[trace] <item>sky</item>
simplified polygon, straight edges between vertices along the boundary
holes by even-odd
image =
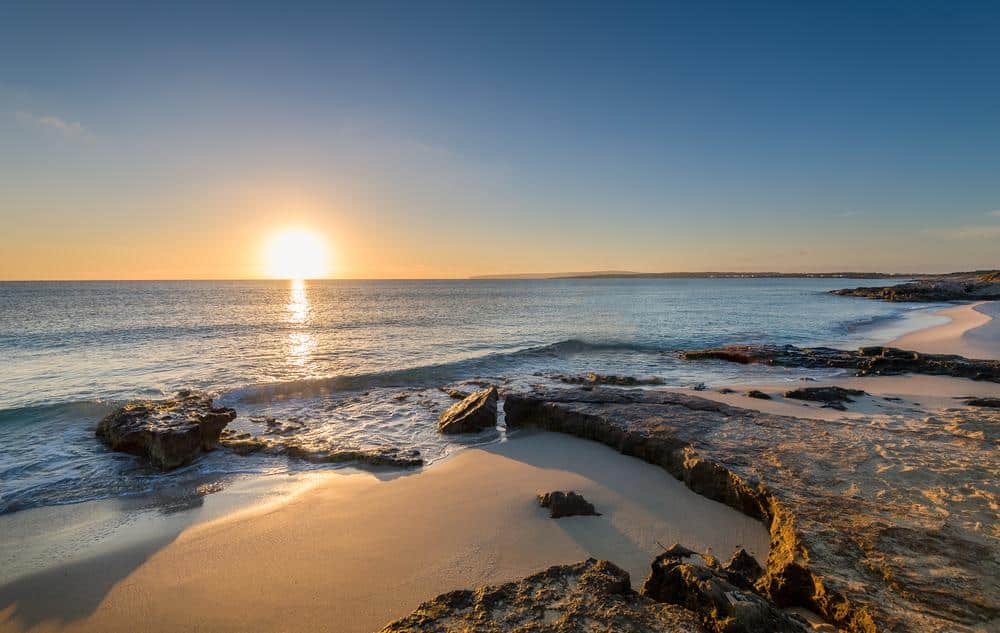
[[[836,271],[936,272],[1000,267],[1000,4],[993,2],[589,2],[94,3],[0,2],[0,279],[121,279],[252,278],[268,275],[267,250],[275,235],[292,228],[322,238],[331,254],[330,277],[443,278],[483,274],[602,270],[663,271]]]

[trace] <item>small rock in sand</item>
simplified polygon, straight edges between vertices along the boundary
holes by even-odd
[[[770,395],[766,393],[759,390],[751,390],[746,393],[746,397],[758,399],[767,400],[772,399]]]
[[[582,515],[599,516],[602,515],[596,511],[594,506],[581,495],[572,491],[563,492],[558,491],[538,495],[537,499],[540,506],[549,509],[551,518],[557,518]]]

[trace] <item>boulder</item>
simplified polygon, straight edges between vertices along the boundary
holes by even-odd
[[[594,506],[581,495],[572,491],[563,492],[555,491],[538,495],[537,499],[540,506],[549,509],[551,518],[557,518],[582,515],[599,516],[602,515],[595,510]]]
[[[166,471],[188,464],[203,452],[212,450],[218,444],[220,435],[227,424],[237,416],[233,408],[214,407],[212,398],[204,394],[182,391],[173,398],[162,400],[147,400],[130,402],[102,419],[96,429],[96,435],[114,450],[138,455],[147,459],[155,466]]]
[[[772,399],[770,395],[766,393],[759,390],[749,390],[745,395],[750,398],[768,400]]]
[[[452,406],[440,415],[438,423],[439,431],[446,434],[471,433],[495,427],[497,419],[498,392],[495,386],[491,386],[485,389],[475,392]]]

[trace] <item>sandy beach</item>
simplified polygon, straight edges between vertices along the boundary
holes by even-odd
[[[620,454],[602,445],[556,433],[522,430],[503,443],[465,450],[438,464],[410,474],[334,473],[311,477],[279,495],[235,511],[219,510],[195,521],[187,510],[146,522],[99,547],[54,555],[35,572],[20,571],[0,588],[0,631],[311,631],[372,632],[441,592],[514,579],[554,564],[577,562],[590,556],[612,560],[630,573],[634,587],[640,584],[661,544],[679,543],[727,557],[737,545],[748,548],[762,563],[768,554],[769,535],[763,524],[726,506],[695,494],[660,468]],[[788,385],[755,386],[775,395],[774,401],[708,391],[697,395],[770,413],[831,420],[954,406],[955,396],[1000,396],[997,384],[942,377],[893,376],[837,380],[870,393],[844,413],[782,398],[779,392]],[[951,322],[903,337],[893,345],[927,351],[950,351],[983,358],[998,358],[1000,342],[995,320],[997,303],[958,306],[941,311]],[[604,516],[551,520],[535,501],[536,494],[556,489],[580,491]],[[89,506],[85,505],[17,513],[22,536]],[[209,507],[230,493],[204,497]]]

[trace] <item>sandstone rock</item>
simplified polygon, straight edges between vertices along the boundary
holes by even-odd
[[[600,516],[600,513],[596,511],[594,506],[581,495],[572,491],[563,492],[555,491],[538,495],[538,502],[540,506],[549,509],[551,518],[558,518],[571,516],[584,515]]]
[[[784,346],[766,345],[732,345],[722,347],[683,351],[678,356],[686,360],[721,360],[745,364],[755,363],[778,366],[812,368],[838,368],[855,370],[856,375],[892,375],[910,373],[959,377],[996,382],[1000,382],[1000,360],[974,360],[955,355],[927,354],[881,346],[864,347],[852,352],[825,347],[809,348],[799,348],[789,345]]]
[[[741,584],[734,584],[725,570],[716,566],[710,558],[703,564],[698,564],[664,553],[654,560],[651,571],[642,588],[641,594],[656,601],[679,605],[699,614],[708,629],[723,633],[804,633],[805,627],[796,620],[783,613],[770,601],[742,582],[742,576],[737,576]]]
[[[768,400],[772,399],[770,395],[766,393],[759,390],[751,390],[746,393],[746,396],[751,398]]]
[[[771,531],[771,546],[766,571],[757,586],[780,607],[806,607],[846,631],[870,633],[888,631],[974,632],[987,629],[1000,615],[1000,535],[995,507],[1000,497],[1000,451],[996,451],[1000,412],[991,409],[959,408],[935,412],[931,420],[922,412],[902,421],[894,416],[875,416],[853,422],[796,418],[737,408],[684,393],[602,388],[538,388],[529,392],[507,393],[504,406],[508,428],[533,426],[595,440],[664,468],[698,493],[762,519]]]
[[[449,434],[478,432],[484,429],[496,427],[497,417],[498,391],[494,385],[474,393],[452,406],[440,415],[438,423],[439,430],[443,433]]]
[[[236,417],[236,411],[230,408],[213,407],[213,399],[204,394],[181,391],[174,398],[162,400],[148,400],[131,402],[113,412],[100,421],[96,429],[96,435],[114,450],[130,453],[144,457],[161,470],[171,470],[189,463],[203,452],[212,450],[218,443],[220,435],[226,425]]]
[[[553,567],[518,581],[471,590],[452,591],[422,604],[411,614],[386,626],[381,633],[588,633],[605,632],[626,633],[706,633],[697,616],[679,606],[655,602],[632,591],[628,574],[610,562],[589,559],[581,563]]]

